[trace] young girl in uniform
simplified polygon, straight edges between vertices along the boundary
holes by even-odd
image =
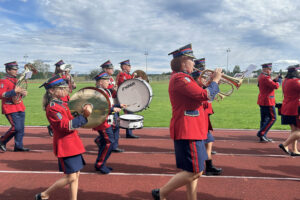
[[[70,191],[70,200],[77,200],[78,183],[80,171],[85,164],[82,154],[85,150],[77,131],[74,129],[80,127],[87,123],[87,117],[92,113],[92,106],[88,104],[83,107],[83,115],[79,115],[74,118],[71,114],[67,104],[62,101],[61,98],[69,94],[68,85],[59,75],[57,75],[51,78],[40,87],[44,86],[46,90],[43,101],[43,105],[48,120],[53,128],[54,133],[53,140],[53,150],[55,155],[58,158],[59,170],[64,172],[65,176],[54,183],[54,184],[44,191],[35,196],[35,200],[43,200],[48,199],[51,193],[55,190],[69,185]]]
[[[110,77],[106,72],[102,71],[94,78],[96,81],[96,87],[101,90],[104,91],[109,98],[111,106],[110,114],[108,117],[110,118],[105,120],[102,124],[97,127],[94,128],[94,130],[98,131],[99,135],[95,140],[95,142],[97,145],[99,149],[98,151],[98,155],[95,164],[95,171],[99,171],[103,174],[109,174],[113,168],[107,167],[106,162],[110,156],[111,153],[116,142],[114,133],[111,125],[113,124],[113,112],[120,112],[121,108],[125,108],[126,106],[122,104],[115,104],[113,103],[113,99],[111,93],[108,89],[108,87],[110,83]]]

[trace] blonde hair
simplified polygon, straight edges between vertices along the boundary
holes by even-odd
[[[52,94],[48,91],[50,90],[47,90],[43,97],[42,106],[43,106],[43,110],[46,110],[46,108],[50,103],[53,98]]]

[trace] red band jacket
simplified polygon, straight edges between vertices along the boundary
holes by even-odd
[[[298,78],[295,78],[291,79],[286,79],[284,80],[282,85],[283,93],[284,97],[281,109],[281,113],[282,115],[293,116],[299,116],[298,109],[298,108],[300,105],[300,79]]]
[[[8,114],[16,112],[23,112],[25,111],[25,107],[22,100],[21,101],[21,102],[17,104],[13,104],[12,99],[16,94],[14,90],[17,82],[17,78],[7,75],[5,78],[0,80],[0,97],[2,100],[2,114]]]
[[[57,100],[57,101],[53,100],[46,108],[46,115],[49,122],[52,127],[54,133],[53,136],[53,150],[55,155],[60,158],[63,157],[68,157],[80,154],[85,152],[85,150],[82,142],[78,135],[78,131],[74,129],[86,124],[87,120],[81,115],[77,116],[79,117],[74,118],[71,114],[67,104],[61,101]]]
[[[182,72],[177,73],[173,72],[169,84],[169,95],[172,107],[172,116],[170,124],[170,135],[172,139],[177,140],[187,139],[190,140],[202,140],[207,138],[208,127],[207,114],[204,110],[202,102],[209,100],[211,100],[210,96],[215,96],[218,91],[213,92],[216,94],[209,94],[210,90],[201,88],[197,83],[191,76],[187,74]],[[215,83],[216,86],[218,90],[217,84]]]
[[[129,74],[129,73],[123,71],[118,74],[116,80],[117,78],[117,85],[119,86],[125,81],[133,78],[134,76]]]
[[[258,82],[259,92],[257,104],[261,106],[274,106],[275,104],[275,94],[274,90],[279,88],[279,84],[278,82],[274,82],[269,75],[265,73],[261,73],[258,78]]]

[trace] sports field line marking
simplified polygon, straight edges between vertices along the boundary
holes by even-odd
[[[227,153],[229,154],[223,153],[218,153],[215,155],[230,156],[241,156],[258,157],[292,157],[288,155],[283,155],[265,154],[237,154]],[[128,151],[124,151],[126,152],[122,152],[122,154],[174,154],[174,151],[156,152],[142,152]],[[30,150],[33,152],[52,152],[52,150]],[[99,152],[97,151],[86,151],[86,153],[93,153],[97,154]]]
[[[285,180],[300,181],[300,178],[279,177],[264,177],[244,176],[208,176],[202,175],[201,179],[202,178],[209,178],[228,179],[250,179],[269,180]],[[0,173],[15,174],[63,174],[63,172],[47,171],[16,171],[0,170]],[[166,176],[171,177],[169,176],[173,176],[176,174],[162,174],[148,173],[150,174],[144,173],[110,173],[109,176]],[[101,175],[100,173],[94,172],[80,172],[81,175],[92,175],[97,174]]]
[[[228,128],[230,129],[222,128],[214,128],[214,130],[223,131],[258,131],[258,129],[232,129]],[[145,129],[169,129],[169,127],[142,127]],[[286,129],[288,130],[271,130],[268,132],[290,132],[290,130]],[[26,129],[26,127],[31,128],[45,128],[48,126],[25,126]],[[8,127],[8,128],[11,126],[5,125],[0,125],[0,127]]]

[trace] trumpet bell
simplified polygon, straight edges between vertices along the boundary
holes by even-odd
[[[230,89],[226,91],[221,91],[218,93],[222,95],[221,98],[222,100],[225,96],[229,96],[233,93],[234,87],[235,86],[237,90],[242,84],[243,80],[242,78],[236,78],[223,74],[219,82],[219,84],[225,84],[230,86]],[[200,76],[200,80],[203,85],[207,86],[212,80],[213,75],[214,71],[209,69],[207,69],[203,71]]]
[[[93,108],[91,114],[88,118],[88,123],[83,126],[83,128],[94,128],[102,124],[106,119],[110,111],[110,107],[111,107],[109,99],[105,92],[97,88],[93,87],[87,87],[81,89],[72,95],[69,102],[68,101],[68,105],[72,114],[77,113],[82,114],[82,110],[85,104],[91,104]]]

